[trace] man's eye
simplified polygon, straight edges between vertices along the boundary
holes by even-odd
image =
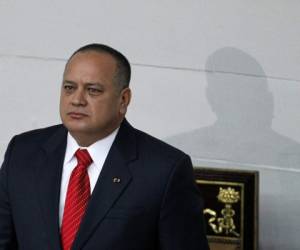
[[[89,87],[88,90],[89,94],[93,95],[97,95],[101,93],[103,91],[101,89]]]
[[[63,87],[67,92],[71,92],[70,91],[74,90],[74,86],[70,85],[64,85]]]

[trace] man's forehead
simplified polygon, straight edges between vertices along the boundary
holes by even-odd
[[[63,75],[63,81],[71,81],[79,83],[79,82],[92,83],[107,83],[112,82],[114,78],[117,70],[115,59],[107,53],[102,53],[91,51],[85,52],[79,52],[74,55],[69,61],[66,66]]]
[[[95,69],[100,71],[109,71],[116,72],[117,68],[117,64],[116,59],[109,54],[104,52],[92,51],[85,51],[83,52],[78,52],[72,56],[66,64],[64,72],[64,74],[70,71],[77,70],[83,70],[81,69],[90,70]]]
[[[66,65],[70,64],[71,62],[78,61],[86,60],[91,59],[98,60],[104,62],[117,64],[117,61],[113,56],[108,53],[104,51],[88,50],[86,51],[80,51],[73,55],[71,57],[68,61]]]

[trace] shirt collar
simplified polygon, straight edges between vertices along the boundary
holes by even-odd
[[[110,134],[104,138],[101,139],[97,141],[88,147],[80,147],[72,135],[68,132],[67,139],[67,144],[65,156],[64,165],[72,160],[76,151],[80,148],[83,149],[87,149],[92,159],[96,166],[98,166],[102,161],[103,163],[103,157],[107,158],[106,157],[117,134],[119,130],[119,128],[117,128]],[[101,166],[99,167],[102,167],[102,163]]]

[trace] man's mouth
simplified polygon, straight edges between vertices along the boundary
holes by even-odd
[[[77,112],[68,112],[67,115],[73,119],[81,119],[88,116],[86,115],[88,114]]]

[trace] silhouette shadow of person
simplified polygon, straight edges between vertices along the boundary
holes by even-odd
[[[164,140],[178,147],[195,158],[224,160],[234,162],[283,167],[299,167],[300,163],[300,144],[296,141],[272,130],[272,124],[274,109],[274,102],[272,93],[268,90],[268,84],[266,75],[259,63],[251,56],[241,50],[230,47],[226,47],[217,50],[209,56],[206,65],[207,86],[206,91],[207,100],[211,107],[217,118],[214,124],[167,138]]]

